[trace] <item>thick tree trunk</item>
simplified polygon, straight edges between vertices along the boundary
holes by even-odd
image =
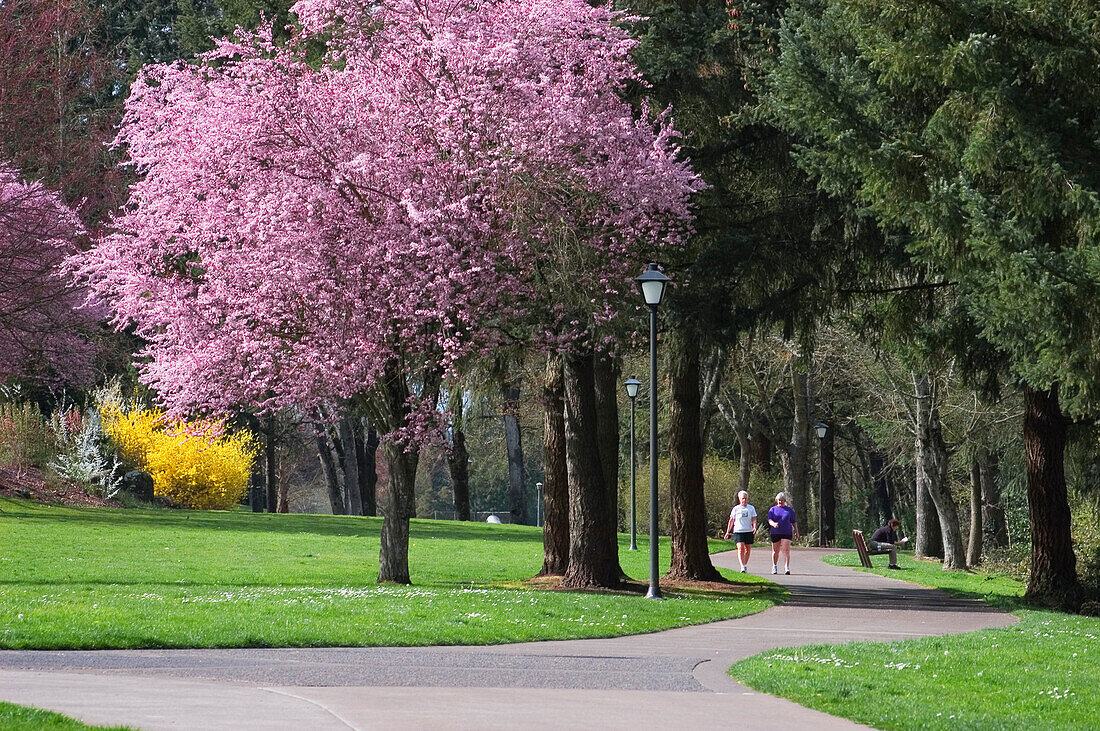
[[[808,377],[799,369],[797,362],[792,372],[792,397],[793,409],[791,439],[786,448],[785,473],[785,490],[788,500],[788,505],[794,508],[798,517],[800,532],[805,534],[810,532],[809,515],[808,464],[807,456],[809,424],[807,406],[807,395]]]
[[[948,480],[948,457],[929,374],[918,374],[914,376],[917,399],[917,424],[916,461],[917,483],[926,490],[932,501],[938,518],[944,554],[943,569],[948,570],[966,569],[965,553],[963,546],[957,508],[952,497]]]
[[[750,434],[751,462],[762,474],[770,476],[774,472],[773,453],[773,444],[770,438],[762,431],[758,429]]]
[[[943,541],[940,525],[933,501],[925,483],[921,481],[918,469],[914,465],[913,476],[915,487],[914,503],[916,522],[916,538],[914,544],[914,554],[916,558],[930,558],[943,559]]]
[[[507,457],[510,513],[512,524],[524,525],[528,523],[528,514],[526,501],[525,474],[520,424],[518,415],[520,392],[518,386],[506,380],[502,385],[503,417]]]
[[[619,468],[620,446],[618,397],[621,368],[618,360],[606,354],[596,353],[594,360],[594,376],[597,422],[597,436],[604,481],[608,494],[609,520],[617,533],[620,522],[619,509]]]
[[[363,516],[363,506],[359,474],[359,462],[357,455],[355,432],[352,415],[346,414],[339,421],[339,432],[340,440],[343,446],[343,468],[345,493],[347,500],[348,512],[352,515]]]
[[[387,457],[390,488],[388,504],[382,527],[378,582],[411,583],[408,560],[409,534],[410,519],[415,516],[415,477],[419,451],[414,445],[405,450],[404,446],[389,440],[383,448]],[[407,416],[409,391],[405,375],[392,366],[386,369],[384,388],[385,408],[395,424],[404,424]]]
[[[999,460],[997,455],[990,452],[981,466],[981,475],[983,526],[986,543],[994,547],[1003,548],[1009,546],[1009,538],[1005,514],[1001,501],[1001,494],[998,482]]]
[[[1070,513],[1064,471],[1064,452],[1066,440],[1066,423],[1060,408],[1057,385],[1049,390],[1024,389],[1025,408],[1023,430],[1027,476],[1029,512],[1032,544],[1031,555],[1031,570],[1025,596],[1029,601],[1061,608],[1073,608],[1079,599],[1079,587],[1071,538]]]
[[[729,352],[727,348],[713,345],[707,348],[705,357],[701,358],[701,393],[700,410],[701,438],[705,451],[708,438],[709,428],[715,414],[718,410],[718,398],[727,368],[729,360]]]
[[[326,428],[323,424],[315,423],[313,426],[317,451],[333,515],[346,515],[346,510],[338,479],[338,469],[332,457],[332,450]]]
[[[276,513],[286,514],[290,512],[289,501],[289,484],[284,480],[280,480],[278,487],[278,496]]]
[[[451,450],[448,456],[448,464],[452,481],[453,501],[457,519],[461,521],[469,521],[471,517],[469,486],[469,455],[467,450],[463,426],[464,396],[461,390],[456,389],[451,395],[450,402],[452,406],[453,414]]]
[[[566,451],[568,473],[570,538],[569,563],[561,585],[570,588],[609,588],[618,586],[622,572],[618,563],[616,533],[609,519],[610,513],[598,447],[596,407],[592,351],[579,354],[567,354],[564,360]]]
[[[821,492],[820,505],[823,529],[822,544],[828,546],[834,545],[836,540],[836,486],[835,463],[835,423],[830,419],[826,419],[827,429],[825,437],[821,441],[820,448]]]
[[[668,577],[678,580],[716,581],[722,579],[710,560],[708,551],[704,494],[702,431],[700,421],[701,414],[699,340],[689,332],[682,332],[670,338],[669,359],[671,399],[670,414],[670,445],[671,561]]]
[[[983,548],[982,506],[981,487],[981,460],[976,457],[971,460],[970,473],[970,522],[969,537],[967,549],[967,564],[974,567],[980,562]]]
[[[543,440],[544,454],[543,524],[544,562],[538,575],[564,575],[568,566],[569,554],[569,497],[564,406],[563,364],[561,356],[551,354],[548,358],[543,388],[544,422]]]
[[[378,512],[377,493],[378,474],[377,469],[377,453],[380,441],[377,430],[369,425],[363,425],[365,429],[365,434],[362,440],[362,449],[356,451],[359,458],[359,482],[361,489],[362,514],[366,516],[376,516]],[[360,444],[359,439],[356,446]]]
[[[265,457],[265,469],[267,512],[273,513],[277,512],[278,502],[277,484],[276,431],[274,418],[270,418],[267,423],[266,432]]]

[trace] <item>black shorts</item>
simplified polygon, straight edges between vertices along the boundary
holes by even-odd
[[[754,541],[754,533],[750,530],[745,532],[738,532],[734,533],[735,543],[744,543],[748,545],[752,545]]]
[[[771,534],[771,542],[774,544],[779,542],[784,539],[789,540],[793,540],[793,534]]]

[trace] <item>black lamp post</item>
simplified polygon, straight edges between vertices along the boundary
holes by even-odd
[[[624,382],[625,388],[631,404],[630,419],[630,482],[631,486],[630,501],[631,506],[630,519],[630,545],[629,550],[633,551],[637,550],[636,539],[636,470],[635,447],[635,400],[641,383],[636,379],[630,378]]]
[[[819,422],[815,428],[819,441],[819,479],[818,502],[819,509],[818,520],[818,538],[819,546],[825,546],[824,525],[824,506],[823,499],[824,493],[823,489],[824,459],[823,447],[825,438],[829,427],[823,422]]]
[[[536,525],[540,527],[542,526],[541,512],[543,483],[541,482],[536,482],[537,497],[536,514]]]
[[[659,271],[657,263],[650,263],[647,269],[636,280],[645,302],[650,311],[650,358],[649,371],[650,433],[650,526],[649,534],[650,546],[650,585],[645,598],[662,599],[658,578],[658,544],[659,540],[657,524],[658,513],[657,484],[658,479],[657,448],[657,371],[657,310],[669,279]]]

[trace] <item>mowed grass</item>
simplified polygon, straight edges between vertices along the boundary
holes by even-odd
[[[0,701],[0,727],[6,731],[131,731],[130,727],[116,726],[91,726],[66,716],[49,711],[22,706]]]
[[[402,646],[448,644],[482,644],[634,634],[746,615],[770,607],[784,596],[772,583],[730,572],[730,580],[743,583],[742,593],[729,594],[703,590],[666,593],[666,601],[648,601],[638,594],[565,592],[533,589],[525,582],[541,569],[542,531],[533,527],[413,520],[409,559],[414,586],[377,585],[380,519],[311,515],[281,515],[223,512],[65,508],[0,498],[0,649],[334,646]],[[637,552],[627,551],[624,538],[619,560],[629,577],[646,578],[648,547],[642,538]],[[662,544],[662,566],[668,566],[667,543]]]
[[[938,564],[901,557],[903,572],[872,571],[942,589],[957,595],[984,599],[990,604],[1013,611],[1020,621],[1012,627],[936,638],[889,643],[858,643],[808,646],[765,652],[732,666],[730,674],[755,689],[785,697],[803,705],[882,729],[1100,729],[1100,619],[1031,609],[1020,602],[1024,587],[1017,582],[976,572],[943,572]],[[828,557],[831,564],[858,566],[856,554]]]

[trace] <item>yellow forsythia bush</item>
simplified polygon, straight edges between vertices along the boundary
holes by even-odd
[[[223,421],[172,421],[160,410],[138,409],[125,413],[114,407],[106,407],[102,412],[104,429],[118,448],[122,459],[148,472],[153,478],[154,492],[186,507],[197,509],[230,509],[238,503],[246,491],[257,449],[248,434],[226,434]]]

